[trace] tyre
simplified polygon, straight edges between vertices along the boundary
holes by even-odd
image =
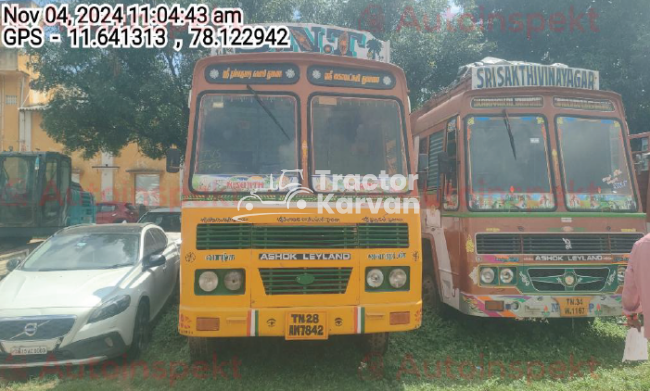
[[[133,340],[127,354],[127,358],[132,361],[140,357],[141,353],[145,351],[149,344],[151,335],[149,307],[146,301],[142,301],[139,305],[134,324]]]
[[[446,306],[442,300],[439,292],[435,277],[431,271],[423,271],[422,291],[423,307],[423,311],[433,313],[439,316],[443,316],[446,310]]]
[[[364,355],[383,355],[387,352],[388,348],[389,340],[389,333],[374,333],[370,334],[365,334],[361,336],[361,350]]]
[[[216,350],[216,344],[214,338],[199,337],[188,337],[188,343],[190,355],[190,359],[192,363],[205,362],[210,362]]]

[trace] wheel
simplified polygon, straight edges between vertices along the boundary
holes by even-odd
[[[439,316],[444,315],[446,307],[441,298],[435,279],[435,277],[431,271],[423,271],[422,291],[423,307],[423,311],[429,311]]]
[[[147,303],[143,301],[139,305],[134,325],[133,339],[127,355],[128,360],[134,360],[138,358],[142,352],[144,352],[148,346],[150,341],[150,333],[151,331],[150,326],[149,307]]]
[[[216,344],[214,338],[199,337],[188,337],[188,343],[190,354],[190,359],[192,363],[205,362],[210,362],[216,350]]]
[[[389,340],[389,333],[374,333],[370,334],[365,334],[361,336],[361,350],[364,355],[383,355],[387,352],[388,348]]]

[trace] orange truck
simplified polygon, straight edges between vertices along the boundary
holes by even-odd
[[[185,168],[183,174],[181,284],[179,332],[188,337],[190,354],[194,360],[210,359],[215,340],[233,337],[280,337],[290,340],[326,339],[335,335],[358,334],[369,350],[380,353],[386,350],[389,333],[417,329],[421,323],[421,248],[419,207],[416,186],[378,187],[354,176],[385,175],[403,177],[413,172],[407,88],[403,70],[387,62],[386,44],[365,33],[331,26],[291,25],[293,48],[283,51],[225,54],[205,58],[196,63],[190,100],[190,119]],[[404,206],[389,213],[377,213],[369,206],[388,201]],[[168,170],[178,170],[178,151],[169,151]],[[353,208],[343,208],[350,200],[362,198]]]
[[[647,230],[632,165],[624,109],[619,94],[599,90],[599,72],[556,64],[549,66],[487,58],[462,68],[462,76],[447,90],[433,97],[411,116],[415,147],[419,154],[422,201],[422,231],[424,262],[423,293],[425,304],[439,310],[450,306],[466,314],[487,317],[588,319],[622,314],[621,294],[626,266],[632,246]]]

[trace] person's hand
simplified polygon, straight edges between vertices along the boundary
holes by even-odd
[[[636,328],[639,332],[641,331],[641,327],[642,325],[640,320],[636,314],[635,315],[627,316],[627,321],[626,326],[629,328]]]

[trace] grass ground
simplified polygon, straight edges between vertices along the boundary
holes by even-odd
[[[330,389],[345,390],[371,389],[412,390],[428,389],[481,390],[650,390],[650,364],[621,363],[626,330],[614,320],[600,320],[591,325],[580,325],[564,322],[515,321],[503,319],[483,319],[454,314],[442,319],[425,315],[422,329],[412,332],[392,335],[389,351],[384,358],[363,356],[357,348],[354,337],[333,338],[324,342],[287,342],[283,340],[262,338],[230,341],[217,356],[215,362],[203,367],[187,368],[189,354],[185,339],[176,333],[176,307],[168,310],[155,327],[153,344],[142,358],[149,368],[149,374],[144,369],[144,364],[133,367],[134,373],[123,367],[114,372],[114,366],[96,367],[91,375],[89,368],[75,368],[55,374],[33,373],[31,380],[9,381],[0,379],[0,389],[16,391],[56,390],[148,390],[172,387],[187,390],[203,390],[222,386],[230,390]]]

